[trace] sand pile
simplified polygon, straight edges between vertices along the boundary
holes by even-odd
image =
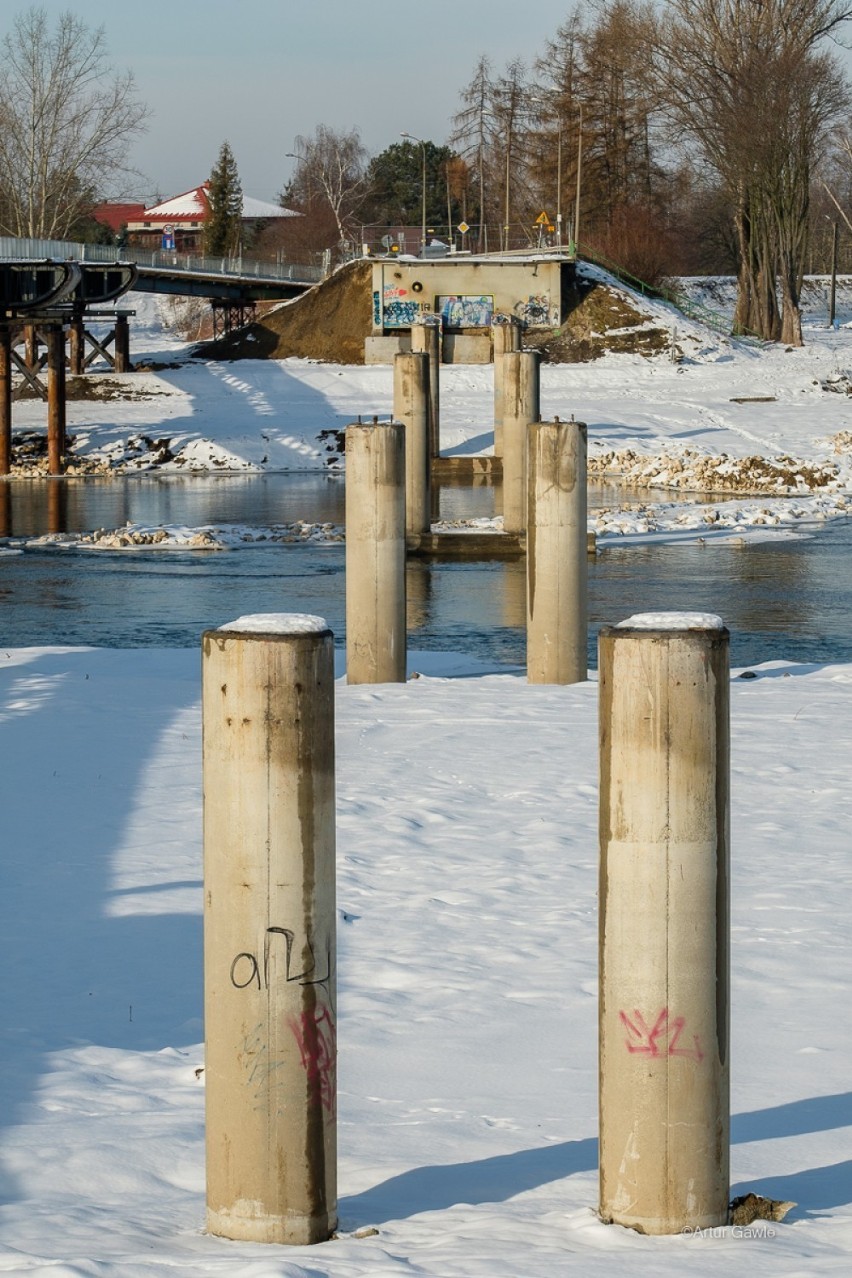
[[[254,323],[216,342],[200,346],[196,352],[205,358],[229,359],[302,357],[342,364],[362,364],[364,360],[364,340],[372,332],[372,263],[366,260],[359,260],[342,266],[330,277],[295,300],[270,312]]]

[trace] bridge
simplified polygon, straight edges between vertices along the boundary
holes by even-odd
[[[316,266],[263,262],[236,257],[214,258],[52,240],[0,237],[0,478],[11,469],[12,402],[28,387],[48,403],[48,473],[55,476],[64,470],[66,393],[65,372],[80,376],[99,355],[118,373],[129,370],[129,318],[135,313],[115,305],[129,290],[209,298],[213,308],[215,334],[251,319],[257,301],[293,299],[322,280],[328,271]],[[95,336],[86,322],[114,321],[108,336]],[[22,378],[16,390],[11,386],[14,371]],[[46,386],[39,376],[46,366]]]
[[[53,240],[0,237],[0,308],[17,312],[70,301],[91,303],[82,280],[100,278],[111,268],[131,274],[122,290],[205,297],[212,300],[245,304],[262,300],[284,300],[298,296],[323,279],[328,270],[314,265],[263,262],[238,256],[218,258]],[[40,305],[34,302],[33,291],[42,297],[46,273],[52,272],[56,278],[56,295]],[[35,272],[41,274],[41,283],[24,285],[24,277]],[[71,287],[71,276],[76,275],[76,283]]]

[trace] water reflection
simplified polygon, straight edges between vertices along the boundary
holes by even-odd
[[[86,477],[1,481],[5,503],[1,536],[38,536],[48,532],[88,532],[100,528],[118,528],[129,522],[158,526],[172,524],[195,527],[211,524],[244,524],[259,526],[305,521],[344,524],[345,481],[341,472],[292,472],[263,474],[127,475],[116,477]],[[474,518],[487,519],[501,513],[500,488],[485,474],[463,483],[442,482],[433,486],[433,517],[449,521]],[[589,485],[589,508],[593,510],[628,502],[691,501],[695,498],[654,490],[632,491],[603,482]]]
[[[0,598],[3,604],[3,638],[8,644],[82,643],[109,646],[194,646],[203,630],[252,612],[288,611],[324,614],[341,643],[345,634],[344,548],[336,545],[244,547],[225,552],[136,551],[124,554],[36,551],[0,558]],[[737,547],[733,544],[610,546],[589,561],[590,615],[589,663],[595,664],[595,636],[600,624],[616,622],[635,612],[674,608],[721,613],[732,632],[732,660],[739,665],[780,657],[807,661],[852,660],[852,521],[838,522],[812,536]],[[127,521],[186,524],[290,522],[299,518],[343,522],[343,477],[308,474],[283,476],[213,476],[0,482],[0,535],[22,535],[120,525]],[[407,569],[409,646],[436,649],[458,648],[520,665],[525,657],[525,574],[523,562],[445,563],[411,560]],[[494,487],[481,483],[476,489],[441,486],[441,508],[463,516],[493,508]]]

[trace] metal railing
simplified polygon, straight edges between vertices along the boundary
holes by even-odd
[[[287,281],[314,283],[324,279],[324,266],[315,265],[261,261],[240,256],[210,257],[167,251],[153,251],[127,247],[12,237],[0,237],[0,259],[44,260],[49,258],[97,263],[135,263],[138,267],[222,277],[259,280],[272,282]]]

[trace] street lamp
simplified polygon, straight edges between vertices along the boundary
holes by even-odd
[[[421,253],[425,258],[426,242],[426,143],[422,140],[406,131],[402,131],[400,135],[404,138],[417,142],[421,146],[422,154],[422,200],[421,198],[422,212],[421,243]]]

